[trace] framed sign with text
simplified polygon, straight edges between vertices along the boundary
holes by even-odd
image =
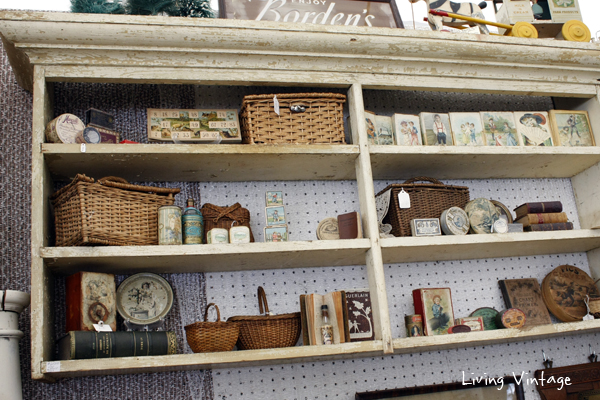
[[[366,26],[375,27],[404,28],[395,0],[373,0],[369,1],[353,0],[219,0],[219,18],[264,21],[307,23],[326,25]]]

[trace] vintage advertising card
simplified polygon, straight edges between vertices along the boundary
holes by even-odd
[[[368,143],[371,145],[378,145],[377,133],[376,118],[376,114],[372,112],[366,110],[364,111],[366,128],[368,139]]]
[[[422,142],[421,127],[419,116],[410,114],[393,114],[393,120],[396,144],[404,146],[418,146],[423,144]]]
[[[379,115],[376,115],[375,117],[377,133],[377,145],[394,145],[394,134],[393,130],[392,117]]]
[[[415,289],[413,292],[413,298],[415,306],[415,312],[422,315],[425,334],[429,336],[447,334],[450,327],[454,326],[455,321],[452,304],[451,293],[450,288],[433,288],[429,289]]]
[[[147,109],[148,137],[149,141],[161,141],[191,143],[241,143],[241,134],[237,110],[231,109],[222,110],[162,109]]]
[[[471,112],[461,112],[459,113],[449,113],[451,127],[456,146],[481,146],[486,144],[486,139],[483,133],[483,127],[481,121],[481,117],[479,113]]]
[[[515,112],[514,115],[519,139],[524,146],[554,146],[551,130],[549,122],[549,117],[547,112]]]
[[[450,120],[448,114],[438,113],[423,112],[419,114],[422,133],[422,141],[424,145],[437,146],[454,145],[454,140],[450,127]]]
[[[266,206],[283,206],[283,198],[282,191],[267,191],[266,194]]]
[[[513,112],[495,112],[485,111],[487,112],[480,112],[483,125],[486,142],[487,146],[519,146],[519,143],[514,118]]]
[[[272,206],[265,208],[266,214],[266,225],[269,226],[279,225],[283,225],[287,224],[284,207],[282,206]]]
[[[554,110],[550,110],[549,115],[551,125],[554,136],[554,141],[556,146],[596,146],[587,111]]]
[[[264,230],[265,242],[288,242],[288,233],[287,226],[276,226],[274,227],[265,227]]]

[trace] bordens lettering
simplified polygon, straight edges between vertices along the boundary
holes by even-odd
[[[361,22],[361,18],[364,18],[364,22],[369,26],[373,26],[371,21],[375,18],[375,15],[367,14],[368,10],[364,9],[361,14],[351,14],[337,13],[330,18],[336,5],[335,1],[331,3],[326,11],[318,13],[309,11],[304,11],[304,16],[300,11],[295,9],[287,12],[283,15],[278,9],[286,5],[287,0],[268,0],[258,16],[256,17],[256,21],[267,20],[289,22],[296,22],[320,24],[341,25],[345,17],[344,25],[349,25],[358,26]],[[327,1],[319,0],[291,0],[292,3],[308,4],[325,5]]]

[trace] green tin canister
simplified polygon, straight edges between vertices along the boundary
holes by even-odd
[[[182,216],[180,207],[176,206],[161,206],[158,211],[158,231],[159,245],[182,245],[182,227],[181,218]]]

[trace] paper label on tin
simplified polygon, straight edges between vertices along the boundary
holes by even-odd
[[[408,193],[404,191],[403,187],[400,193],[398,193],[399,208],[403,209],[410,208],[411,206],[410,201],[410,197]]]
[[[51,362],[47,362],[46,365],[46,371],[47,373],[60,372],[61,370],[61,362],[59,361],[53,361]]]
[[[275,94],[273,99],[274,103],[274,110],[277,115],[280,115],[280,106],[277,98]]]

